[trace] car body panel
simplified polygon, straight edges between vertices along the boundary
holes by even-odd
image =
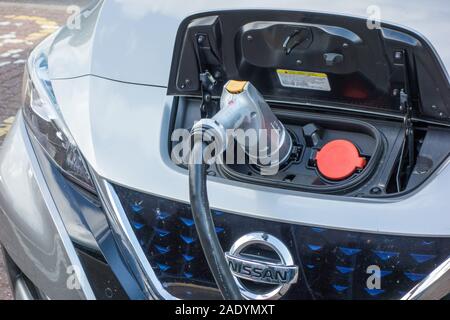
[[[70,78],[89,74],[132,83],[163,86],[167,86],[173,50],[177,29],[182,20],[191,14],[208,11],[234,9],[279,9],[303,11],[316,11],[369,18],[372,6],[379,6],[381,21],[394,23],[417,31],[430,41],[437,51],[448,73],[450,69],[450,45],[446,32],[436,32],[436,30],[448,30],[450,26],[450,7],[447,0],[436,0],[428,2],[413,0],[406,4],[400,1],[384,0],[362,0],[357,2],[349,0],[334,1],[320,0],[285,0],[281,1],[265,0],[246,2],[234,0],[224,2],[203,0],[180,4],[180,1],[157,0],[153,1],[127,0],[111,0],[103,2],[101,0],[88,17],[83,16],[80,22],[81,29],[63,28],[56,39],[49,61],[52,78]]]
[[[25,275],[51,299],[93,299],[94,297],[78,258],[54,204],[34,155],[20,111],[16,121],[3,145],[0,157],[0,175],[1,179],[0,188],[0,240],[10,256]],[[73,271],[77,272],[80,286],[68,287],[71,283],[70,276]]]
[[[173,98],[167,97],[165,89],[146,86],[132,85],[90,76],[75,79],[53,81],[53,86],[58,103],[65,106],[62,111],[65,120],[88,163],[101,176],[116,183],[141,191],[185,202],[189,201],[188,179],[187,171],[176,167],[171,161],[168,148],[170,117],[173,106]],[[225,211],[276,220],[342,229],[401,234],[440,236],[450,236],[450,220],[446,219],[448,209],[446,203],[448,184],[450,177],[450,167],[447,161],[436,174],[416,192],[395,200],[368,200],[297,192],[245,184],[212,177],[208,181],[208,191],[211,207]]]

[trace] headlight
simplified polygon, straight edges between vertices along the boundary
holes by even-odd
[[[84,160],[76,145],[74,140],[64,122],[54,94],[48,72],[48,50],[53,40],[52,36],[42,42],[39,46],[34,49],[29,58],[25,72],[24,83],[24,99],[23,112],[27,125],[29,133],[34,136],[39,143],[39,145],[67,177],[94,193],[95,188]]]

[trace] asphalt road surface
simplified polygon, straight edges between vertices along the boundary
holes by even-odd
[[[67,7],[72,5],[84,6],[93,0],[24,0],[6,1],[0,0],[0,144],[2,143],[13,121],[21,102],[21,90],[24,65],[31,50],[42,40],[66,22],[68,16]],[[9,300],[13,298],[10,291],[8,281],[4,271],[3,257],[0,255],[0,300]]]

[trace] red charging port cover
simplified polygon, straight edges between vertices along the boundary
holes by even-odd
[[[325,145],[321,150],[317,152],[316,159],[317,168],[324,177],[331,180],[342,180],[349,177],[359,169],[363,169],[366,164],[366,160],[364,157],[360,157],[359,152],[355,145],[351,142],[346,140],[333,140]]]

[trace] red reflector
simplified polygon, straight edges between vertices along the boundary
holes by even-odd
[[[356,170],[365,168],[366,160],[364,157],[360,157],[358,150],[352,142],[345,140],[333,140],[325,145],[321,150],[317,152],[316,159],[317,168],[322,175],[328,179],[333,180],[342,180],[351,176]]]

